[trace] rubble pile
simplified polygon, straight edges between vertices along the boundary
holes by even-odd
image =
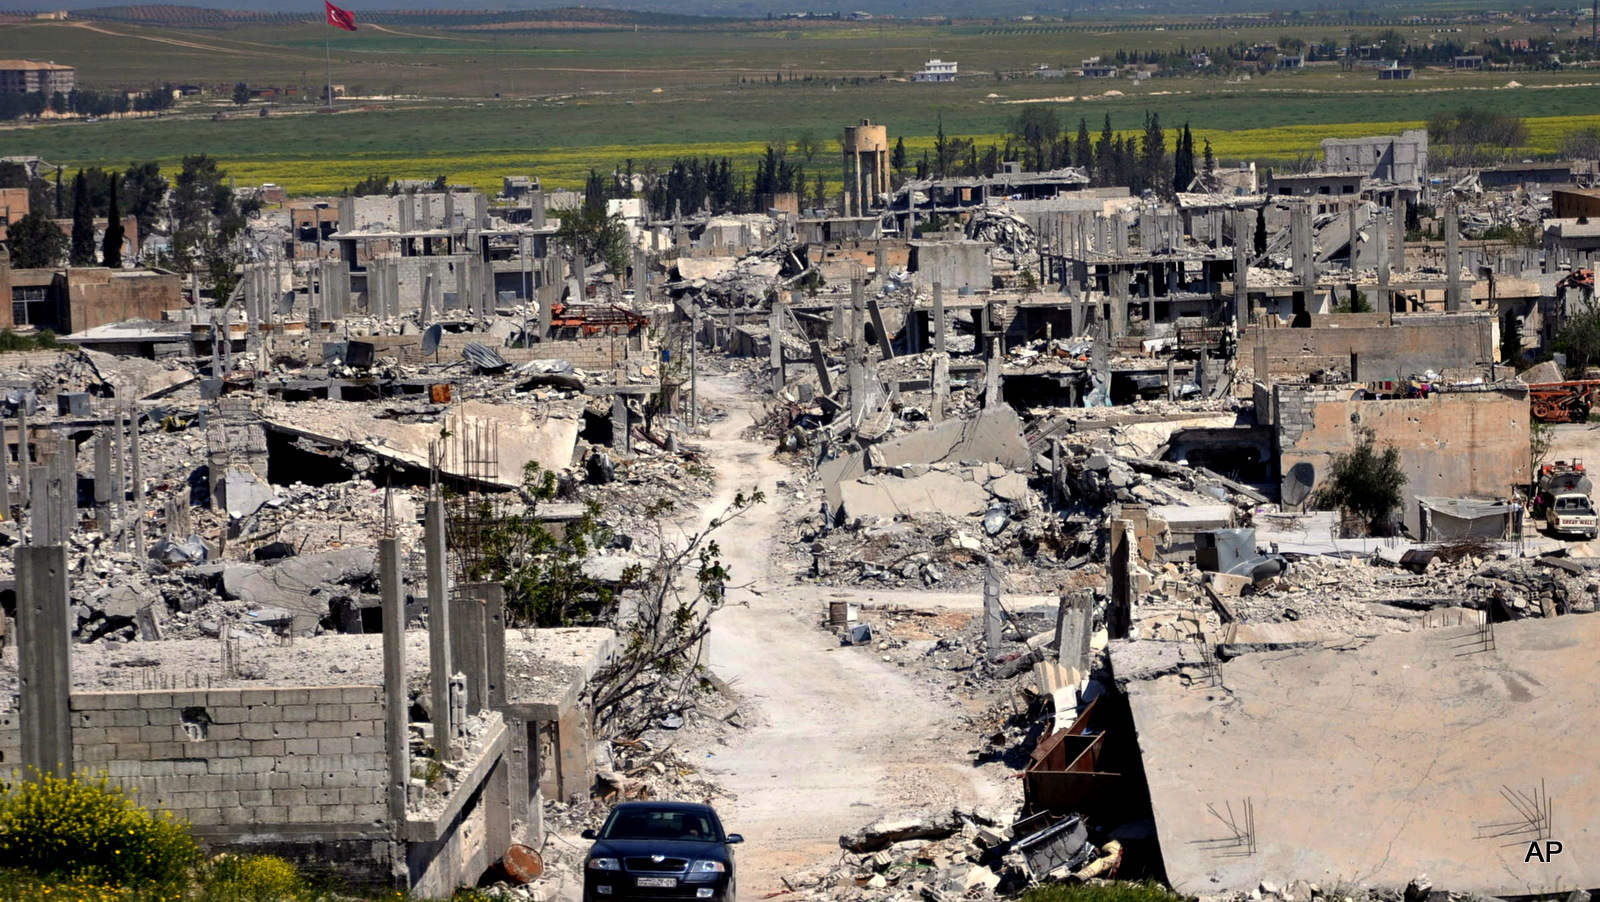
[[[789,874],[783,879],[787,889],[802,899],[840,902],[922,900],[991,899],[1015,894],[1038,882],[1067,879],[1086,880],[1114,876],[1123,859],[1123,842],[1111,836],[1091,843],[1088,825],[1078,818],[1031,818],[1014,824],[991,809],[958,807],[904,812],[882,818],[838,839],[843,851],[836,863],[820,865]]]

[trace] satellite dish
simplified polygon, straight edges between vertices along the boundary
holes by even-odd
[[[442,336],[442,326],[436,323],[427,328],[422,335],[421,344],[421,349],[423,356],[433,355],[438,349]]]
[[[1308,462],[1300,462],[1291,467],[1285,480],[1282,490],[1283,500],[1290,505],[1298,505],[1304,502],[1308,497],[1315,479],[1315,473],[1314,466]]]

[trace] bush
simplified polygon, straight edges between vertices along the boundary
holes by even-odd
[[[0,785],[0,868],[21,868],[43,875],[66,875],[118,886],[135,886],[179,881],[198,858],[198,849],[185,826],[167,814],[156,816],[135,804],[121,789],[110,786],[105,777],[61,779],[51,776],[40,776],[23,782]]]
[[[306,886],[295,866],[282,858],[267,855],[255,856],[222,855],[211,864],[206,898],[218,902],[278,902],[301,898]]]

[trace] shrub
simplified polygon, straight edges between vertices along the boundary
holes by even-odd
[[[166,814],[157,816],[138,806],[121,789],[110,786],[105,777],[62,779],[46,775],[18,783],[0,785],[0,867],[26,869],[38,874],[62,874],[120,886],[133,886],[178,881],[198,858],[198,850],[184,825]]]
[[[301,898],[305,885],[296,867],[284,859],[271,855],[249,856],[222,855],[212,863],[207,888],[207,899],[219,902],[278,902]]]

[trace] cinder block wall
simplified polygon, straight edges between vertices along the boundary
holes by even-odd
[[[140,804],[188,819],[199,837],[221,841],[280,841],[297,837],[327,840],[387,839],[386,760],[383,689],[375,685],[334,687],[74,693],[71,698],[75,767],[79,772],[106,773],[113,783],[135,792]],[[10,712],[0,716],[0,773],[20,777],[18,716]]]

